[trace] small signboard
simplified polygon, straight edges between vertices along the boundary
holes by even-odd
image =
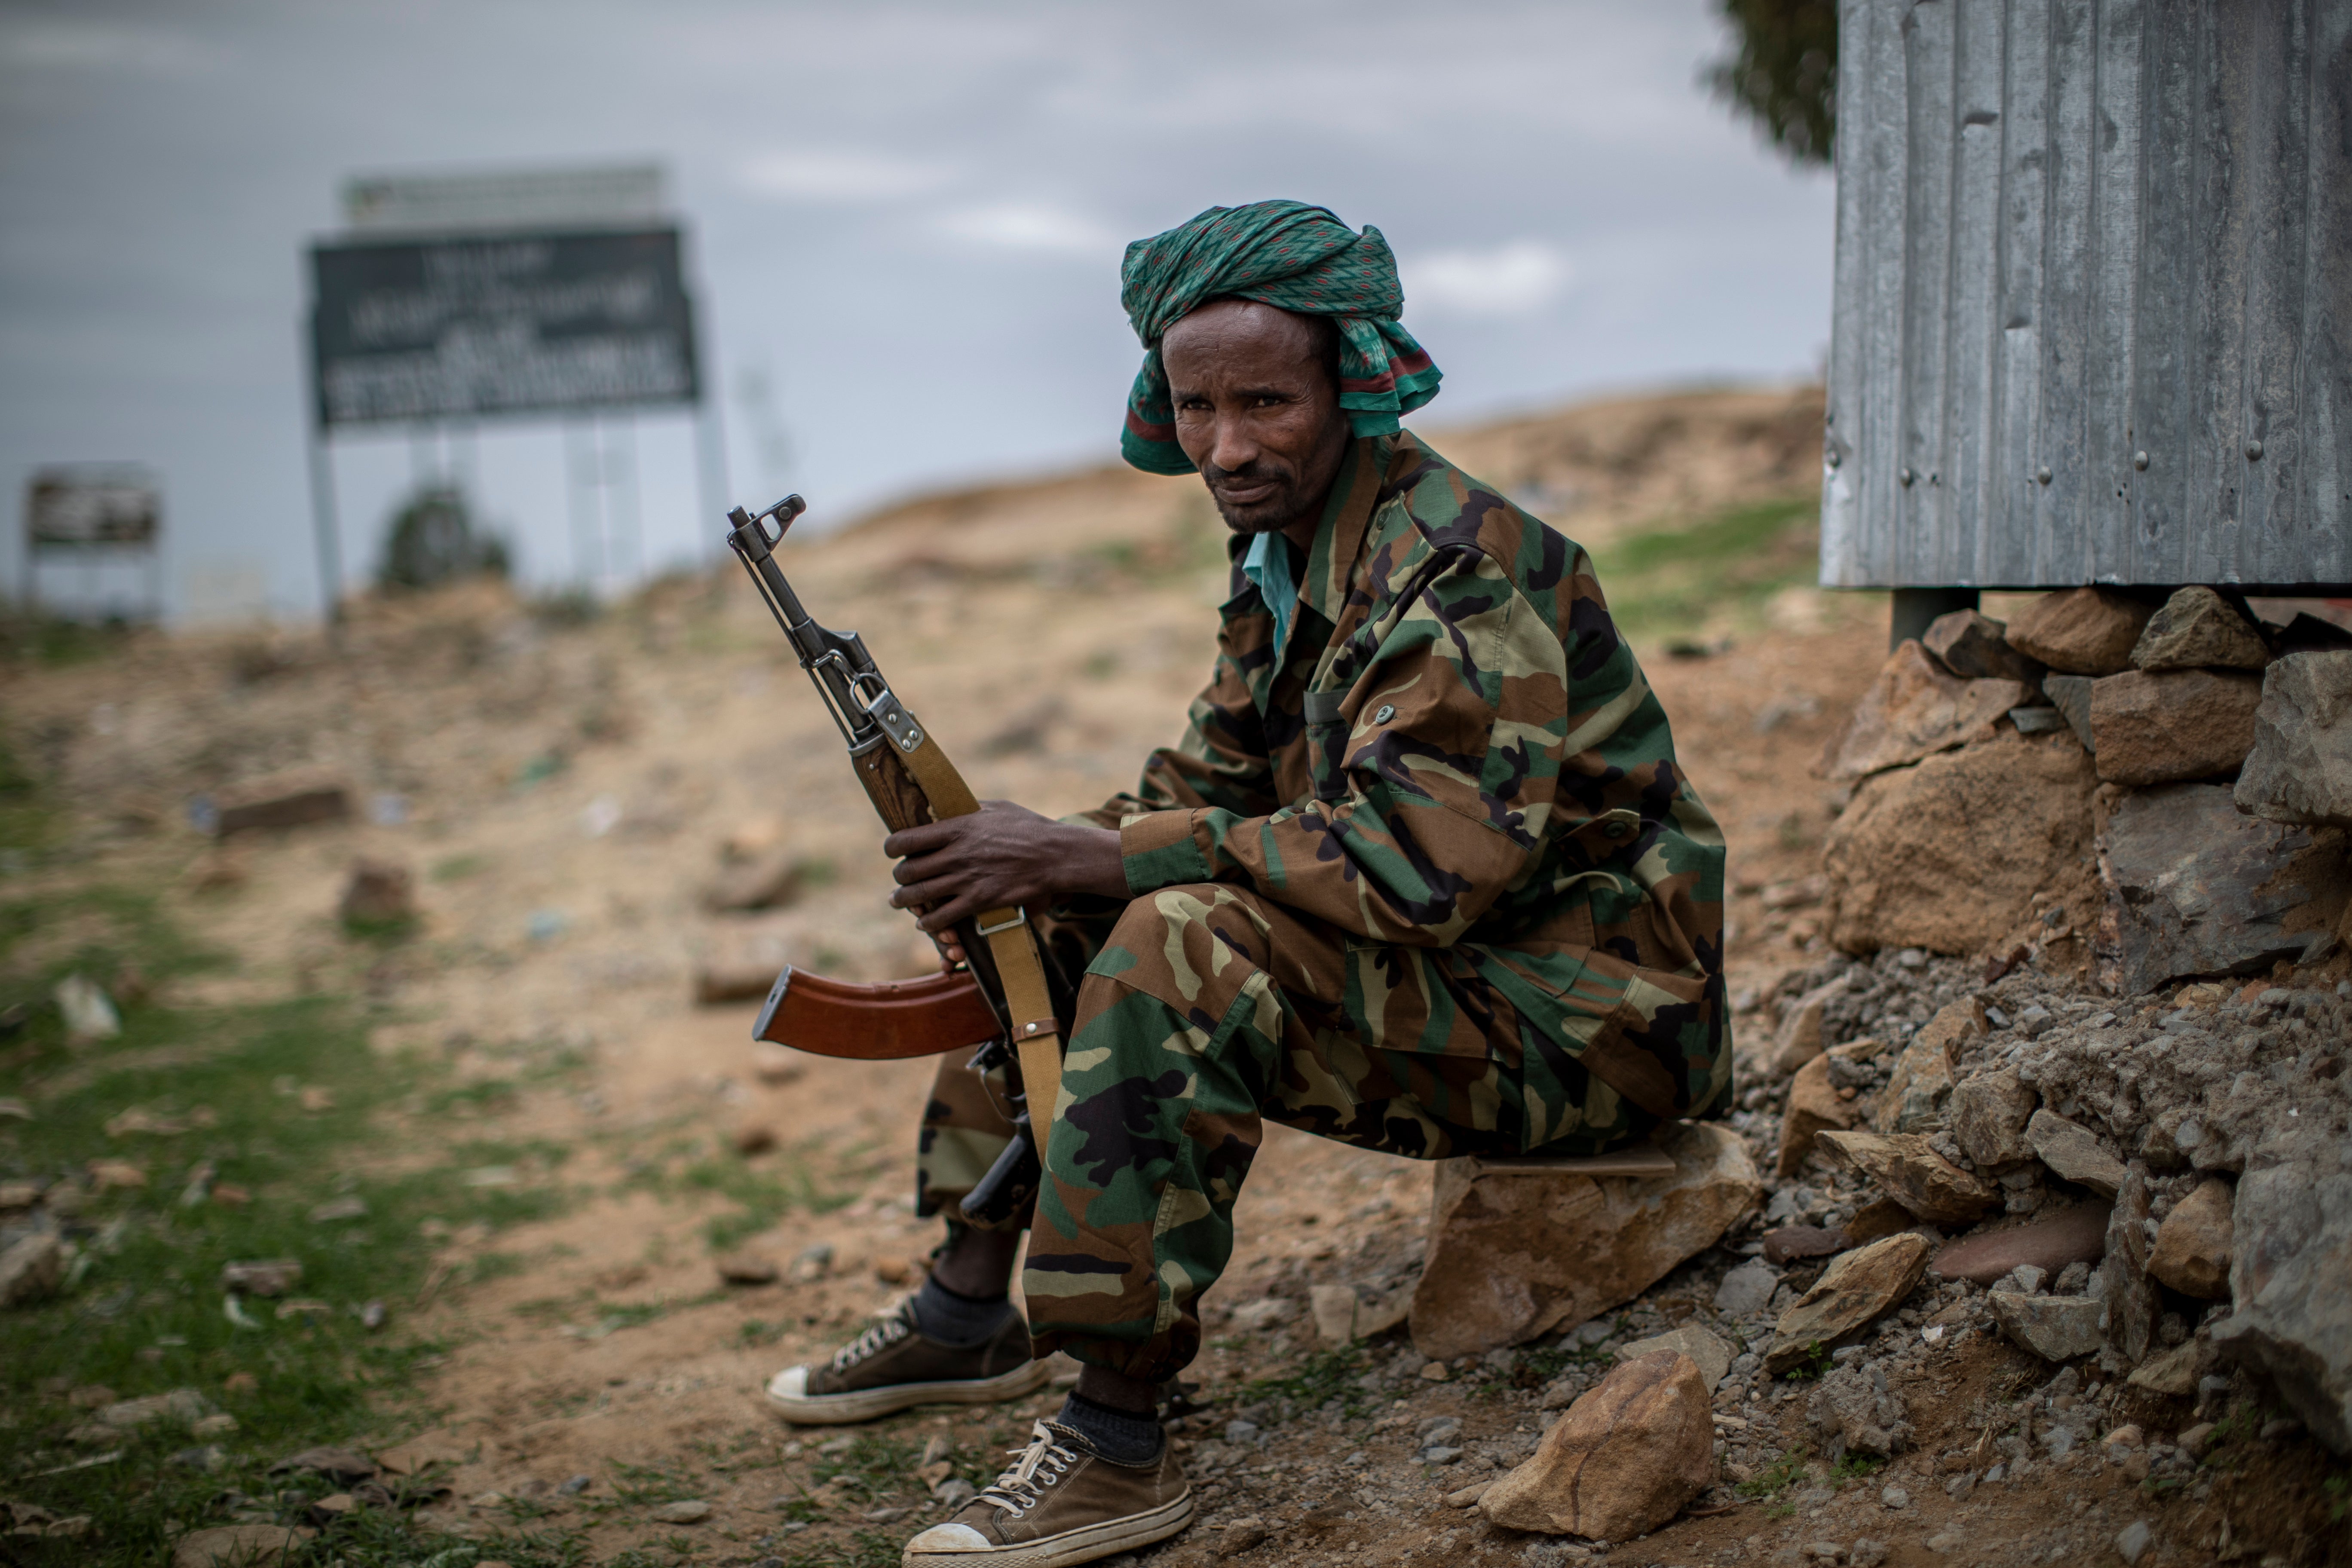
[[[132,467],[48,468],[36,472],[28,487],[26,519],[27,542],[35,552],[120,549],[152,550],[160,533],[161,500],[158,486],[147,469]]]
[[[678,230],[666,226],[623,231],[520,233],[320,245],[311,251],[317,302],[312,332],[320,427],[697,402],[698,386],[690,305],[682,285]]]
[[[665,215],[664,174],[658,163],[491,171],[434,174],[375,174],[357,176],[346,182],[341,197],[347,226],[355,233],[446,234],[467,231],[572,230],[601,227],[644,228],[658,224]]]

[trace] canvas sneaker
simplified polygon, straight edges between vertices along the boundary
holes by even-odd
[[[1195,1501],[1166,1440],[1157,1458],[1139,1465],[1122,1464],[1097,1454],[1079,1433],[1057,1423],[1040,1421],[1014,1463],[954,1516],[915,1535],[902,1552],[902,1568],[1067,1568],[1159,1542],[1181,1531],[1193,1516]]]
[[[1033,1360],[1026,1324],[1018,1313],[1010,1314],[1004,1326],[983,1344],[966,1348],[949,1346],[924,1336],[916,1325],[911,1297],[826,1361],[787,1367],[769,1381],[765,1396],[788,1422],[800,1425],[828,1425],[864,1422],[921,1405],[992,1403],[1029,1394],[1048,1381],[1049,1369],[1045,1362]]]

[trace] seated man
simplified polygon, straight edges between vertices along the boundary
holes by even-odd
[[[1434,395],[1439,374],[1398,321],[1402,298],[1385,241],[1297,202],[1211,210],[1128,251],[1122,300],[1147,352],[1128,410],[1125,457],[1149,472],[1199,472],[1234,537],[1216,669],[1180,746],[1152,755],[1135,793],[1060,823],[1008,805],[891,836],[900,906],[922,906],[929,932],[1000,905],[1055,910],[1040,926],[1069,1042],[1023,1277],[1026,1325],[1007,1302],[1017,1237],[959,1224],[957,1205],[1008,1140],[1002,1089],[945,1057],[921,1130],[921,1212],[950,1216],[934,1273],[907,1307],[830,1359],[779,1373],[769,1395],[793,1422],[857,1421],[923,1403],[997,1399],[1034,1391],[1055,1349],[1083,1364],[1076,1389],[1013,1468],[954,1518],[911,1541],[907,1563],[1079,1563],[1164,1539],[1189,1520],[1192,1502],[1156,1419],[1156,1393],[1199,1349],[1199,1304],[1231,1257],[1233,1212],[1265,1119],[1408,1157],[1603,1152],[1728,1101],[1730,1053],[1721,973],[1722,837],[1675,762],[1666,719],[1610,616],[1584,552],[1400,429],[1397,417]]]

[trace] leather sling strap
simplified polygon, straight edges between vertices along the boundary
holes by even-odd
[[[1014,1046],[1022,1067],[1032,1133],[1042,1165],[1046,1156],[1047,1132],[1058,1105],[1063,1047],[1035,940],[1021,910],[1002,908],[980,913],[974,924],[986,934],[1012,1023]],[[970,788],[927,732],[918,748],[898,757],[931,806],[934,819],[970,815],[980,808]]]

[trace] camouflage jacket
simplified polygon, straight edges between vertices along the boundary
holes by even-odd
[[[1202,881],[1240,884],[1339,929],[1349,944],[1422,949],[1470,1014],[1487,987],[1594,1077],[1658,1117],[1719,1111],[1729,1084],[1729,1028],[1721,980],[1725,848],[1718,826],[1676,763],[1667,718],[1607,610],[1589,557],[1580,547],[1405,434],[1358,439],[1339,475],[1301,577],[1297,616],[1278,669],[1272,614],[1239,569],[1244,539],[1234,541],[1234,594],[1223,606],[1217,665],[1180,745],[1153,753],[1138,787],[1083,818],[1118,828],[1131,894]]]

